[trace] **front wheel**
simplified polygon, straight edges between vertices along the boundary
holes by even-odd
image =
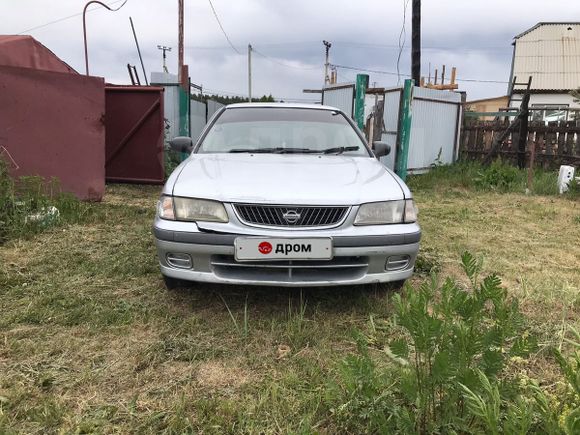
[[[392,292],[400,292],[404,286],[406,280],[398,280],[400,281],[395,281],[379,283],[370,284],[371,290],[379,294],[386,294]]]
[[[181,288],[185,286],[185,281],[163,275],[163,279],[166,287],[169,290],[173,290],[179,288]]]
[[[387,283],[385,283],[386,287],[393,291],[398,292],[402,290],[406,281],[407,280],[398,280],[400,281],[395,281]]]

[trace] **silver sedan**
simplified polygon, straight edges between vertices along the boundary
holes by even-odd
[[[359,130],[345,114],[335,108],[316,105],[260,104],[231,104],[216,114],[195,144],[188,138],[175,138],[172,148],[192,153],[170,176],[161,195],[153,228],[161,271],[168,287],[175,287],[183,281],[196,281],[217,283],[306,287],[394,282],[401,283],[412,275],[421,234],[417,219],[417,210],[410,191],[403,181],[376,159],[390,152],[388,144],[374,142],[372,151]]]

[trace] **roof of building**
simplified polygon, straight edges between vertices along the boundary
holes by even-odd
[[[66,73],[78,73],[64,61],[63,61],[50,50],[31,36],[25,35],[0,35],[0,66],[12,66]]]
[[[580,22],[538,22],[537,24],[519,34],[514,37],[514,39],[518,39],[523,36],[531,32],[537,28],[541,26],[550,25],[566,25],[573,26],[580,25]]]
[[[528,77],[532,77],[531,89],[538,91],[569,91],[580,87],[580,22],[565,22],[561,23],[549,22],[541,22],[515,37],[514,43],[515,47],[514,52],[512,77],[517,77],[517,82],[527,82]]]

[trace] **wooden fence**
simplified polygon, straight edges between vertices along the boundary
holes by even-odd
[[[535,156],[534,160],[536,166],[547,168],[555,168],[561,165],[572,165],[576,166],[580,164],[580,121],[562,121],[549,123],[539,122],[529,122],[526,152],[526,160],[529,161],[530,155],[530,149],[534,149]],[[488,153],[495,139],[506,130],[509,125],[507,121],[492,121],[466,120],[461,133],[460,152],[461,158],[467,160],[483,160]],[[508,136],[499,147],[497,153],[502,159],[516,163],[518,154],[517,145],[517,131]]]

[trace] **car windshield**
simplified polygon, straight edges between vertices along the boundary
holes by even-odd
[[[261,107],[227,108],[213,124],[198,149],[197,153],[275,153],[326,154],[331,155],[370,156],[367,148],[353,127],[341,112],[328,110],[316,109]]]

